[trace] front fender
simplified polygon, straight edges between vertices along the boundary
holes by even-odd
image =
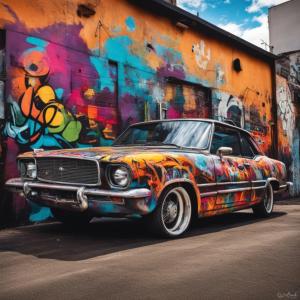
[[[194,174],[196,173],[196,167],[192,160],[183,155],[164,153],[154,152],[150,154],[142,152],[131,155],[124,156],[110,162],[113,163],[123,163],[130,167],[132,175],[132,182],[128,188],[149,188],[152,192],[152,198],[156,204],[163,190],[168,186],[172,184],[189,184],[194,190],[197,197],[197,202],[200,199]]]

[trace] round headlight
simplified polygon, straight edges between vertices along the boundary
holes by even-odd
[[[36,178],[37,176],[37,172],[35,163],[30,162],[30,164],[29,162],[26,166],[27,172],[26,170],[26,175],[31,178]]]
[[[127,168],[120,166],[122,167],[113,168],[112,173],[111,179],[113,184],[121,187],[125,187],[128,185],[130,178],[129,172],[128,172]]]

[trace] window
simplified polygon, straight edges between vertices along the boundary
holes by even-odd
[[[247,135],[243,133],[241,133],[241,141],[242,155],[246,157],[253,157],[259,153]]]
[[[167,103],[161,102],[159,104],[159,119],[162,120],[167,119],[167,109],[168,111],[166,104]]]
[[[211,130],[211,125],[209,122],[199,121],[183,120],[181,121],[173,121],[153,122],[134,125],[128,128],[114,143],[115,146],[130,145],[147,145],[151,146],[162,145],[174,145],[180,147],[186,147],[204,149],[208,148],[209,135]]]
[[[229,128],[223,128],[219,126],[215,126],[215,133],[214,131],[211,147],[211,152],[212,154],[216,154],[218,149],[221,147],[231,147],[232,149],[232,155],[236,156],[240,156],[241,155],[240,142],[239,132],[231,129]]]
[[[242,156],[249,157],[251,157],[251,159],[254,155],[251,145],[247,139],[244,135],[241,135],[241,144]]]
[[[176,118],[208,118],[211,116],[212,106],[211,108],[210,90],[199,85],[195,85],[184,81],[178,80],[172,77],[168,77],[168,81],[165,86],[165,93],[164,102],[168,104],[168,110],[167,117],[172,119],[172,113],[169,112],[176,110]]]

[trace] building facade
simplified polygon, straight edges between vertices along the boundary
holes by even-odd
[[[278,129],[279,133],[278,146],[279,151],[278,152],[279,158],[287,165],[289,173],[289,177],[294,184],[291,193],[294,197],[300,194],[300,51],[296,51],[296,52],[284,54],[276,61],[276,87],[277,99],[278,121]]]
[[[268,14],[270,43],[272,52],[276,54],[279,54],[296,51],[299,51],[300,47],[300,41],[299,37],[300,29],[300,0],[290,0],[279,5],[271,7]]]
[[[300,26],[300,0],[292,0],[270,8],[269,13],[270,47],[278,56],[276,63],[276,83],[278,126],[278,150],[279,159],[283,160],[288,167],[289,175],[294,184],[292,191],[292,195],[300,195],[300,144],[299,140],[300,134],[300,42],[299,38]]]
[[[273,157],[277,155],[277,116],[274,69],[274,56],[164,1],[152,0],[142,4],[133,0],[91,0],[85,3],[77,0],[38,0],[33,4],[27,0],[3,0],[0,4],[1,59],[0,104],[1,132],[1,154],[3,181],[18,175],[16,157],[20,153],[38,148],[51,149],[92,147],[111,145],[115,137],[131,123],[160,118],[201,118],[230,119],[240,126],[250,131],[267,154]],[[0,222],[6,224],[41,221],[50,217],[49,209],[27,204],[22,196],[10,194],[2,189]]]

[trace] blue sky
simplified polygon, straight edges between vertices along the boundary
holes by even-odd
[[[198,12],[200,17],[256,45],[265,49],[268,50],[269,38],[268,29],[268,8],[272,6],[280,4],[289,0],[177,0],[177,4],[182,8],[189,11],[194,14]]]

